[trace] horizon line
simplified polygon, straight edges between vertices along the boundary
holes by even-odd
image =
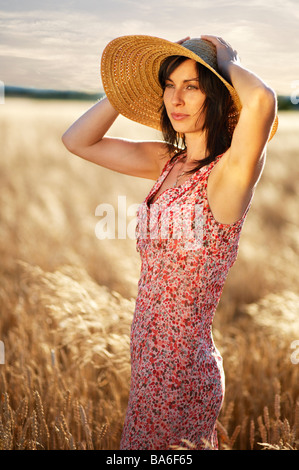
[[[44,88],[30,87],[14,85],[5,85],[2,81],[3,93],[4,97],[29,97],[35,99],[64,99],[87,100],[99,100],[105,96],[105,91],[91,91],[59,89]],[[278,104],[278,109],[281,110],[292,110],[290,109],[299,110],[299,103],[294,103],[291,99],[291,95],[287,95],[277,94]]]

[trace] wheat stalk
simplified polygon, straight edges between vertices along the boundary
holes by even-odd
[[[84,430],[86,439],[87,447],[89,450],[93,450],[92,436],[91,434],[90,427],[89,427],[85,411],[83,406],[80,404],[79,406],[82,424],[83,424],[83,428]]]
[[[249,438],[250,442],[250,446],[251,450],[253,450],[255,441],[255,424],[253,418],[250,422],[250,434]]]

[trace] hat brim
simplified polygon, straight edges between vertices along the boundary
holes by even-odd
[[[157,37],[141,35],[132,35],[115,38],[107,45],[103,52],[101,60],[101,75],[104,91],[112,106],[126,118],[161,131],[160,120],[160,111],[163,101],[163,91],[159,83],[158,76],[161,63],[168,57],[174,55],[184,56],[204,65],[221,80],[231,94],[235,110],[231,118],[234,128],[238,120],[239,114],[242,108],[239,97],[234,87],[221,76],[218,71],[196,54],[182,45]],[[269,139],[273,137],[277,129],[278,121],[276,116]]]

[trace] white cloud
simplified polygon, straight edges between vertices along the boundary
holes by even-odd
[[[42,3],[31,0],[16,7],[16,2],[11,4],[11,11],[2,11],[0,18],[1,43],[0,48],[0,79],[6,83],[38,87],[75,88],[96,90],[99,86],[99,63],[101,54],[106,44],[114,37],[129,34],[146,34],[163,37],[174,41],[187,35],[194,37],[204,34],[213,34],[223,36],[238,50],[244,64],[267,80],[280,92],[288,92],[290,80],[299,79],[299,67],[294,58],[299,48],[298,27],[298,11],[297,0],[274,0],[270,3],[265,0],[252,0],[246,4],[240,0],[225,1],[219,0],[204,1],[200,0],[149,0],[145,3],[134,0],[112,0],[105,2],[92,0],[59,2],[58,0]],[[27,10],[17,11],[25,5]]]

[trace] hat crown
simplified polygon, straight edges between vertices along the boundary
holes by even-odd
[[[217,55],[216,48],[210,41],[204,40],[200,38],[192,38],[194,39],[187,40],[182,43],[182,46],[199,56],[203,60],[214,69],[217,70]]]

